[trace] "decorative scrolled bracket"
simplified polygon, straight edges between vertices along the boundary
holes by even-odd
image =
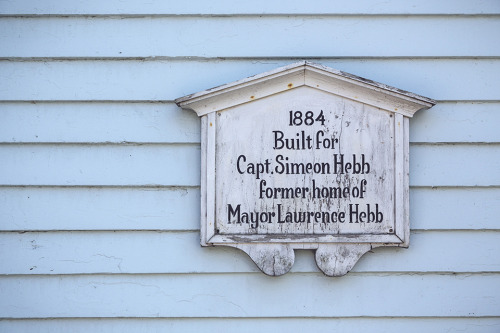
[[[362,244],[356,243],[352,244],[346,243],[334,243],[332,244],[320,244],[316,250],[315,254],[315,258],[317,266],[325,275],[335,277],[342,276],[348,273],[354,266],[359,259],[368,251],[372,249],[371,244]],[[272,276],[278,276],[283,275],[290,271],[294,263],[295,256],[293,246],[293,244],[278,244],[232,244],[228,246],[237,248],[245,252],[254,262],[261,271],[267,275]]]
[[[279,276],[285,274],[290,271],[294,263],[295,257],[294,251],[290,245],[286,244],[238,244],[233,246],[245,252],[254,262],[263,273],[270,276]]]
[[[315,254],[316,264],[323,273],[328,276],[342,276],[348,273],[362,256],[372,248],[370,244],[338,244],[320,244]]]

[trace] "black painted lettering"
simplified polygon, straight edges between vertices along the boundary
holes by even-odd
[[[239,157],[238,155],[237,162],[237,169],[240,174],[244,174],[244,172],[240,167],[240,160],[242,160],[242,162],[246,162],[246,158],[245,155],[240,155]]]
[[[334,154],[334,173],[337,174],[344,174],[344,154]]]
[[[274,137],[274,145],[273,149],[278,150],[282,149],[284,147],[284,143],[283,139],[284,133],[281,131],[273,131]]]
[[[236,209],[233,209],[232,205],[230,204],[227,205],[228,213],[228,224],[231,224],[232,222],[232,218],[236,216],[236,221],[233,223],[241,223],[240,216],[240,205],[239,203],[236,207]]]

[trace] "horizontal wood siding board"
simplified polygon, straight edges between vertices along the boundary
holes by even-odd
[[[426,110],[418,111],[410,121],[410,142],[458,142],[500,142],[500,132],[497,125],[500,124],[500,103],[461,103],[451,102],[449,103],[439,103],[430,109]]]
[[[0,104],[0,143],[156,143],[200,143],[200,121],[195,112],[180,109],[173,102],[161,103],[135,103],[113,102],[107,103],[63,102],[49,103],[45,102],[33,103],[29,102],[11,103],[5,102]],[[500,132],[497,125],[500,121],[500,103],[476,103],[442,102],[428,110],[417,112],[410,122],[410,142],[420,143],[465,142],[472,142],[500,143]]]
[[[151,56],[240,57],[327,57],[333,55],[340,57],[375,57],[396,56],[427,57],[500,56],[500,43],[491,43],[496,37],[495,31],[500,31],[500,20],[496,17],[424,17],[420,16],[382,17],[333,17],[315,16],[245,17],[206,17],[99,18],[78,17],[66,18],[49,17],[45,18],[0,18],[0,57],[147,57]]]
[[[200,143],[200,126],[198,116],[193,112],[188,112],[178,107],[173,103],[0,103],[0,142],[39,142],[44,143],[53,142],[86,143]]]
[[[339,14],[369,15],[378,14],[500,14],[500,8],[495,0],[478,1],[468,1],[462,0],[458,1],[448,0],[437,3],[429,0],[415,0],[404,2],[394,0],[377,3],[368,0],[354,1],[337,0],[325,2],[320,0],[309,1],[305,3],[296,1],[284,3],[272,2],[261,0],[250,2],[225,0],[208,3],[202,0],[186,2],[160,1],[138,2],[126,2],[118,0],[106,1],[91,0],[84,3],[63,2],[56,0],[50,0],[39,3],[35,1],[25,0],[18,0],[14,2],[0,2],[0,14],[7,15],[108,15],[112,14],[139,15],[156,15],[160,14],[175,15],[193,14],[198,15],[219,15],[252,14],[260,15],[271,14]]]
[[[440,229],[444,230],[461,229],[499,229],[498,216],[500,216],[500,188],[411,188],[410,193],[410,225],[412,229]]]
[[[452,186],[456,185],[479,186],[485,186],[500,185],[500,145],[493,145],[418,145],[410,146],[410,186],[420,186],[424,185],[435,186]]]
[[[405,316],[462,316],[466,317],[499,316],[500,308],[500,274],[458,275],[389,275],[385,274],[355,275],[334,279],[318,273],[290,273],[277,279],[259,273],[246,274],[172,275],[148,275],[144,276],[128,275],[53,276],[0,276],[0,284],[4,297],[0,298],[0,313],[3,318],[84,317],[278,317],[389,316],[394,317]],[[332,303],[333,299],[336,306],[318,306]],[[373,306],[378,302],[385,306]]]
[[[89,332],[100,333],[118,332],[123,333],[130,333],[151,331],[158,332],[197,332],[201,327],[210,332],[226,332],[253,333],[258,329],[265,332],[284,333],[315,330],[329,332],[333,331],[344,332],[360,332],[364,331],[381,332],[402,332],[409,333],[458,331],[465,333],[497,333],[500,327],[500,318],[496,317],[484,318],[458,318],[454,317],[412,318],[373,318],[359,317],[305,318],[259,318],[257,322],[255,318],[141,318],[137,319],[129,318],[106,318],[98,319],[94,318],[74,319],[38,319],[16,320],[8,319],[0,320],[0,330],[7,332],[26,332],[53,333],[85,333]]]
[[[110,232],[75,232],[39,233],[31,232],[19,234],[13,233],[0,233],[0,275],[26,275],[103,274],[152,274],[258,272],[258,268],[246,254],[236,249],[222,247],[204,248],[199,245],[199,232]],[[364,255],[351,271],[361,273],[385,272],[389,273],[406,272],[476,273],[481,272],[500,272],[500,260],[497,254],[500,250],[500,231],[478,231],[432,232],[411,233],[411,248],[377,248]],[[313,261],[313,250],[297,250],[292,272],[320,272]],[[446,251],[439,251],[443,243],[447,244]]]
[[[1,187],[0,192],[0,230],[7,231],[110,230],[160,230],[165,231],[200,230],[200,193],[198,188],[121,188],[49,187],[45,188],[29,187]],[[410,209],[411,229],[416,230],[500,230],[497,218],[500,214],[500,188],[410,188]]]
[[[0,61],[0,100],[9,101],[79,101],[171,101],[177,98],[292,63],[293,59],[271,60],[262,59],[197,61],[193,60],[151,60],[142,61],[136,60],[80,61]],[[438,100],[475,101],[499,101],[497,81],[500,76],[500,59],[324,59],[322,64]]]
[[[17,146],[7,145],[0,147],[0,159],[2,163],[0,167],[0,184],[35,185],[148,185],[190,186],[199,185],[200,181],[199,167],[200,163],[200,145],[142,145],[89,146],[69,145],[61,146],[47,145],[25,145]]]
[[[199,230],[200,206],[200,194],[199,189],[186,187],[174,188],[86,188],[75,187],[54,188],[0,188],[0,230],[153,230]]]
[[[137,319],[131,318],[38,319],[8,319],[0,320],[0,330],[7,332],[26,332],[53,333],[85,333],[89,332],[100,333],[118,332],[123,333],[130,333],[150,331],[159,332],[197,332],[201,327],[210,332],[227,332],[254,333],[256,329],[266,332],[283,333],[314,330],[330,332],[359,332],[366,331],[391,333],[392,332],[419,333],[426,331],[433,332],[492,333],[497,333],[500,326],[500,317],[478,318],[435,317],[425,318],[376,318],[356,317],[302,318],[259,318],[257,322],[255,318],[141,318]]]
[[[0,145],[0,185],[15,185],[98,186],[102,185],[109,186],[198,186],[200,182],[200,146],[191,144],[170,145],[13,145]],[[418,144],[410,146],[410,186],[500,186],[500,158],[500,145],[463,145],[459,144],[423,145]]]

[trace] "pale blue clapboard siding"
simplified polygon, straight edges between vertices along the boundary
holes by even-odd
[[[132,230],[197,230],[201,227],[199,222],[200,206],[200,195],[199,188],[179,187],[156,188],[152,187],[97,187],[92,188],[78,187],[0,187],[0,230]]]
[[[496,332],[500,323],[499,269],[500,213],[499,90],[499,1],[387,1],[379,4],[369,1],[249,2],[99,1],[73,2],[0,1],[0,223],[0,331],[94,331],[98,332],[157,331],[299,331],[303,330],[397,332],[445,331]],[[315,266],[312,251],[298,251],[293,272],[277,279],[263,276],[245,254],[231,248],[199,248],[199,121],[192,113],[178,109],[172,99],[285,65],[304,58],[439,100],[437,107],[418,113],[411,121],[411,244],[409,249],[383,248],[366,254],[346,277],[335,279],[324,277]]]
[[[71,61],[0,61],[0,99],[18,101],[79,101],[153,101],[166,100],[171,101],[175,98],[233,81],[292,63],[294,59],[202,60],[93,60]],[[328,66],[439,100],[458,101],[500,101],[497,83],[500,76],[500,59],[348,59],[324,59],[319,62]]]
[[[262,318],[257,319],[211,318],[180,318],[100,319],[91,318],[79,319],[17,320],[0,320],[0,330],[9,332],[65,333],[69,332],[78,333],[96,332],[117,333],[155,332],[199,332],[201,327],[206,331],[211,332],[230,333],[234,332],[245,333],[253,333],[257,330],[264,332],[286,333],[293,332],[307,332],[313,329],[323,332],[391,332],[419,333],[423,332],[482,333],[499,333],[500,323],[497,318],[480,318],[471,320],[466,318],[370,318],[363,317],[339,318],[300,318]]]
[[[246,273],[259,272],[255,264],[244,254],[233,248],[200,248],[199,243],[199,232],[172,232],[138,231],[64,232],[52,232],[0,233],[0,285],[2,275],[21,275],[44,274],[54,275],[69,274],[127,274],[214,273]],[[411,249],[377,248],[364,255],[351,272],[370,274],[374,272],[396,273],[400,272],[419,273],[472,273],[491,272],[500,273],[500,242],[498,242],[500,231],[435,231],[413,232],[411,236]],[[296,260],[291,272],[320,272],[315,263],[312,250],[296,251]],[[447,245],[446,251],[438,251],[444,241]]]
[[[410,147],[410,186],[500,186],[500,158],[500,144],[484,145],[465,145],[461,144],[445,145],[437,145],[417,144]]]
[[[190,231],[199,229],[199,189],[195,187],[165,187],[161,188],[147,187],[38,187],[0,187],[0,230],[9,231],[80,230],[148,230],[171,231]],[[412,230],[500,230],[498,219],[500,215],[500,187],[477,188],[473,187],[418,187],[410,189],[410,217]]]
[[[474,229],[478,230],[483,229],[500,229],[500,223],[498,219],[500,215],[500,187],[481,187],[477,188],[473,187],[450,187],[410,188],[410,227],[413,229],[425,229],[429,230],[438,229],[444,230],[465,229]],[[453,169],[460,167],[460,164]]]
[[[60,142],[83,143],[200,143],[200,121],[194,112],[182,110],[173,103],[86,103],[78,102],[72,103],[20,102],[18,103],[0,103],[1,116],[0,129],[0,143],[56,143]],[[441,102],[432,108],[415,114],[410,123],[410,143],[467,142],[500,143],[500,133],[498,126],[500,119],[500,103],[473,103]],[[20,128],[17,124],[24,124]]]
[[[60,186],[81,185],[97,186],[101,185],[114,186],[139,186],[144,185],[157,186],[196,186],[200,184],[199,160],[200,148],[197,144],[161,145],[76,145],[35,144],[15,145],[0,145],[0,185],[56,185]],[[416,144],[410,147],[410,186],[500,186],[500,159],[493,158],[500,155],[500,144],[483,145],[445,144]],[[456,169],[457,164],[461,167]]]
[[[100,143],[104,142],[119,143],[200,143],[200,124],[198,116],[193,112],[184,111],[173,103],[4,103],[0,103],[0,142],[29,142],[56,143],[61,142],[84,143]],[[24,124],[20,128],[17,124]]]
[[[131,185],[191,186],[200,184],[200,148],[199,144],[160,145],[39,145],[4,145],[0,147],[0,185],[91,185],[126,186]]]
[[[316,16],[222,17],[215,20],[211,17],[125,18],[51,18],[4,18],[0,24],[0,57],[149,57],[154,56],[183,57],[187,56],[200,57],[402,57],[497,56],[500,52],[500,20],[496,17],[449,17],[438,20],[432,16],[368,17],[352,16],[336,17]]]
[[[410,142],[475,142],[496,143],[500,142],[500,133],[498,125],[500,124],[500,103],[457,103],[451,102],[449,103],[441,102],[432,108],[427,110],[417,112],[410,122]]]
[[[419,0],[403,1],[393,0],[381,2],[374,2],[370,0],[351,1],[341,0],[325,1],[321,0],[303,1],[289,1],[285,4],[281,2],[261,0],[251,1],[220,0],[207,2],[203,0],[185,2],[179,1],[134,1],[112,0],[108,1],[90,0],[83,3],[77,2],[67,2],[55,0],[48,0],[41,2],[30,0],[19,0],[12,2],[0,1],[0,13],[5,15],[52,15],[56,14],[69,15],[107,15],[124,14],[128,15],[159,14],[171,14],[176,15],[189,14],[200,15],[269,14],[348,14],[356,15],[385,14],[500,14],[500,6],[496,0],[447,0],[438,2],[431,0]]]
[[[353,316],[384,317],[474,317],[497,316],[500,305],[500,274],[401,274],[373,273],[369,274],[353,273],[347,278],[333,279],[318,273],[290,273],[277,279],[258,273],[232,274],[150,274],[140,275],[118,274],[69,275],[61,276],[40,275],[0,276],[0,288],[4,291],[0,303],[0,312],[4,318],[83,317],[273,317],[349,317]]]

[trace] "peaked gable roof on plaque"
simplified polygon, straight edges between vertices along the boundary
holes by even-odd
[[[289,65],[233,82],[182,97],[174,100],[178,106],[195,111],[200,116],[241,104],[249,102],[299,87],[306,86],[355,100],[393,112],[400,113],[411,118],[416,111],[429,108],[437,103],[432,99],[380,83],[351,74],[307,61],[301,61]]]
[[[311,249],[316,251],[316,264],[328,276],[338,276],[346,274],[363,254],[375,247],[386,246],[409,247],[409,118],[418,110],[432,107],[436,103],[428,98],[316,64],[304,61],[261,74],[177,99],[175,103],[184,108],[193,110],[202,118],[201,201],[201,245],[206,246],[231,246],[245,251],[263,272],[269,275],[282,275],[291,269],[294,261],[294,249]]]

